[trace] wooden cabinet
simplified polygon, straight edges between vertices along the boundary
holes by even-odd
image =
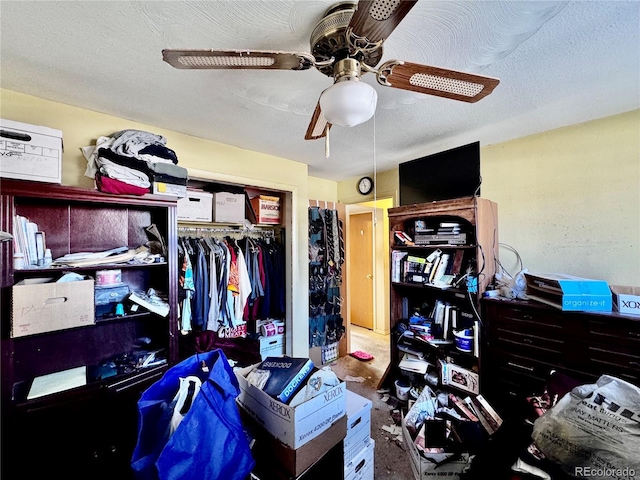
[[[38,224],[38,229],[45,232],[46,243],[54,259],[70,253],[99,252],[118,247],[137,248],[152,239],[145,229],[154,224],[166,243],[166,254],[158,263],[106,264],[77,267],[39,267],[13,269],[13,242],[2,242],[2,322],[1,326],[2,360],[2,473],[13,472],[24,478],[59,476],[66,478],[128,478],[131,474],[129,465],[137,433],[137,401],[141,392],[161,376],[170,364],[177,362],[177,318],[176,201],[149,195],[141,196],[111,195],[80,188],[3,179],[0,188],[0,228],[14,235],[14,217],[19,214]],[[168,316],[160,316],[141,309],[135,313],[126,307],[122,315],[99,319],[90,325],[18,337],[11,336],[12,286],[23,280],[59,277],[64,272],[72,272],[95,279],[97,270],[119,269],[123,281],[134,291],[146,291],[151,288],[166,294],[170,308]],[[87,385],[28,400],[28,394],[33,378],[81,366],[87,366]],[[126,362],[141,352],[160,349],[168,361],[153,367],[141,367]],[[115,365],[108,373],[99,369]]]
[[[482,299],[482,309],[485,328],[482,375],[487,397],[506,410],[513,399],[541,393],[552,370],[559,371],[586,383],[594,382],[602,373],[612,375],[640,386],[640,318],[613,313],[567,312],[532,301],[508,301],[492,299]]]
[[[476,196],[457,199],[397,207],[388,210],[391,250],[390,325],[392,332],[390,372],[399,375],[397,365],[401,357],[397,347],[398,333],[397,325],[401,322],[405,324],[414,312],[419,311],[426,317],[437,302],[443,304],[460,313],[458,317],[458,328],[472,327],[478,318],[479,299],[494,275],[498,241],[497,203]],[[411,274],[402,266],[409,256],[427,259],[435,252],[441,256],[447,256],[448,267],[441,272],[449,275],[445,281],[439,283],[432,274],[428,278]],[[473,353],[461,352],[452,345],[440,347],[444,354],[456,356],[456,362],[467,368],[478,370],[477,359]],[[452,323],[446,321],[444,336],[452,340]],[[397,232],[407,233],[410,242],[399,241]],[[443,230],[449,234],[436,236]]]

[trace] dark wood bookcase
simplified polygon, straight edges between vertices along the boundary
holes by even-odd
[[[472,322],[478,318],[479,300],[495,274],[495,258],[498,248],[498,205],[490,200],[478,197],[465,197],[461,198],[396,207],[388,210],[389,221],[390,261],[392,272],[390,284],[390,326],[392,333],[390,365],[383,381],[386,385],[403,374],[397,366],[403,355],[397,347],[398,333],[396,327],[400,321],[406,322],[413,312],[423,305],[431,307],[438,300],[473,316]],[[460,270],[451,286],[444,288],[393,276],[394,252],[403,252],[409,255],[425,258],[438,249],[453,259],[457,251],[462,259]],[[428,226],[443,223],[458,223],[466,234],[465,242],[457,244],[445,241],[428,244],[404,244],[398,241],[395,231],[403,231],[414,241],[420,233],[416,227],[421,222]],[[459,351],[452,345],[439,347],[441,355],[455,358],[457,364],[471,370],[479,371],[479,361],[473,354]],[[477,280],[476,287],[469,289],[464,274],[470,272],[469,276]],[[449,338],[454,339],[450,332]]]
[[[88,189],[23,181],[2,179],[0,183],[0,229],[15,235],[13,221],[16,214],[30,218],[46,235],[46,246],[51,249],[54,259],[69,253],[102,251],[123,246],[136,248],[151,240],[144,229],[154,223],[166,241],[167,255],[162,263],[98,265],[79,268],[39,267],[15,270],[13,266],[13,241],[3,242],[0,247],[1,263],[1,326],[2,476],[13,474],[18,478],[41,478],[59,476],[63,478],[132,478],[129,465],[137,436],[137,401],[141,393],[178,360],[177,301],[178,284],[176,200],[151,195],[139,196],[106,194]],[[95,278],[96,271],[110,268],[120,269],[123,281],[133,289],[146,291],[150,286],[168,295],[170,311],[166,318],[150,313],[127,314],[90,325],[15,338],[11,336],[12,286],[23,279],[55,277],[64,272],[74,272]],[[146,368],[137,368],[98,380],[88,379],[85,385],[27,401],[27,393],[35,377],[80,366],[95,367],[112,358],[129,354],[142,344],[151,349],[165,349],[167,364]]]

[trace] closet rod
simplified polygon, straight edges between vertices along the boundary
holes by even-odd
[[[237,229],[239,228],[223,228],[215,227],[217,228],[199,227],[178,227],[178,233],[207,234],[240,234],[243,236],[249,236],[254,235],[266,238],[275,238],[274,230],[256,230],[245,228]]]

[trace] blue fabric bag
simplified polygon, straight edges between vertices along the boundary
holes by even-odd
[[[138,436],[131,463],[136,480],[245,480],[255,465],[235,400],[239,393],[238,382],[222,350],[218,350],[193,355],[168,370],[163,377],[145,391],[138,402]],[[180,386],[180,377],[196,376],[202,381],[201,387],[188,410],[172,434],[170,424],[174,411],[174,398]],[[202,361],[208,368],[208,373],[202,367]]]

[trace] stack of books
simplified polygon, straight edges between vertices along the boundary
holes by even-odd
[[[314,370],[315,366],[312,360],[308,358],[299,358],[283,356],[281,357],[268,357],[259,364],[258,366],[247,378],[250,382],[272,397],[283,403],[288,404],[297,392],[305,385],[308,378]]]

